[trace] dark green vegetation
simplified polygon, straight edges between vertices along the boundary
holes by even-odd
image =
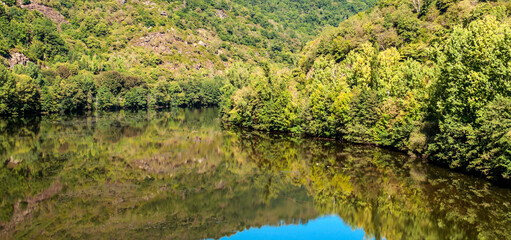
[[[392,0],[379,2],[373,9],[356,15],[341,23],[339,27],[326,30],[316,39],[308,43],[303,52],[297,68],[289,71],[276,70],[270,66],[234,66],[226,76],[222,106],[222,118],[227,123],[263,130],[273,130],[344,139],[351,142],[371,144],[407,151],[413,154],[427,156],[431,162],[494,179],[509,182],[511,177],[511,3],[507,1],[414,1]]]
[[[178,110],[169,112],[108,113],[81,117],[64,117],[48,116],[0,121],[0,158],[5,160],[0,167],[0,239],[96,239],[100,238],[117,239],[191,239],[218,238],[246,228],[267,225],[280,225],[282,220],[288,224],[307,221],[323,214],[338,214],[352,228],[363,228],[368,239],[508,239],[511,234],[510,204],[511,190],[498,188],[483,180],[465,176],[413,160],[404,155],[373,147],[344,144],[334,141],[297,138],[281,135],[271,135],[250,131],[221,131],[216,110]]]
[[[97,109],[113,109],[126,108],[137,109],[174,106],[203,106],[218,105],[225,70],[231,63],[239,61],[257,63],[268,61],[282,67],[290,65],[297,61],[299,49],[326,25],[337,25],[341,20],[373,5],[374,0],[351,2],[334,0],[313,2],[304,0],[296,1],[263,1],[243,0],[225,1],[179,0],[131,1],[118,0],[98,1],[43,0],[21,1],[8,0],[0,4],[0,115],[18,115],[28,113],[76,112]],[[3,65],[9,66],[12,70],[7,70]]]

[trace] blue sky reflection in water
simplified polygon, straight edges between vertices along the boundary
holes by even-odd
[[[319,239],[325,240],[330,239],[364,239],[364,231],[361,229],[353,229],[344,223],[340,217],[336,215],[326,215],[310,221],[304,224],[293,224],[287,225],[284,223],[279,226],[265,226],[258,228],[250,228],[222,238],[224,240],[237,240],[241,239],[245,240],[260,239]]]

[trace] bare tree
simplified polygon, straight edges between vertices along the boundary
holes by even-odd
[[[421,13],[420,12],[424,3],[424,0],[410,0],[412,5],[417,13]]]

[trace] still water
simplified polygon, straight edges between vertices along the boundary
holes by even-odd
[[[197,110],[178,109],[161,112],[137,112],[98,113],[90,116],[66,117],[49,116],[34,118],[0,120],[0,239],[390,239],[511,239],[511,190],[494,186],[488,182],[438,168],[401,154],[373,147],[353,145],[327,140],[294,137],[283,134],[268,134],[252,131],[220,128],[217,108]]]

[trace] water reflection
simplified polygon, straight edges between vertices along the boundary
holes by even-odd
[[[289,238],[306,237],[310,234],[331,233],[339,238],[345,234],[354,233],[353,238],[382,239],[508,239],[511,234],[511,191],[493,186],[487,182],[433,167],[403,155],[372,147],[343,144],[333,141],[296,138],[286,135],[271,135],[245,130],[220,130],[216,109],[190,110],[179,109],[165,112],[109,113],[78,117],[48,117],[0,121],[0,238],[33,239],[63,238],[124,239],[201,239],[229,237],[236,239],[245,239],[264,234]]]
[[[288,225],[284,223],[274,226],[269,225],[258,228],[252,228],[241,231],[233,235],[220,238],[223,240],[250,239],[265,239],[269,240],[274,239],[320,239],[324,240],[333,239],[350,239],[354,240],[359,239],[364,239],[364,233],[362,229],[352,229],[344,223],[340,217],[336,215],[330,215],[328,216],[323,216],[303,224],[290,224]]]

